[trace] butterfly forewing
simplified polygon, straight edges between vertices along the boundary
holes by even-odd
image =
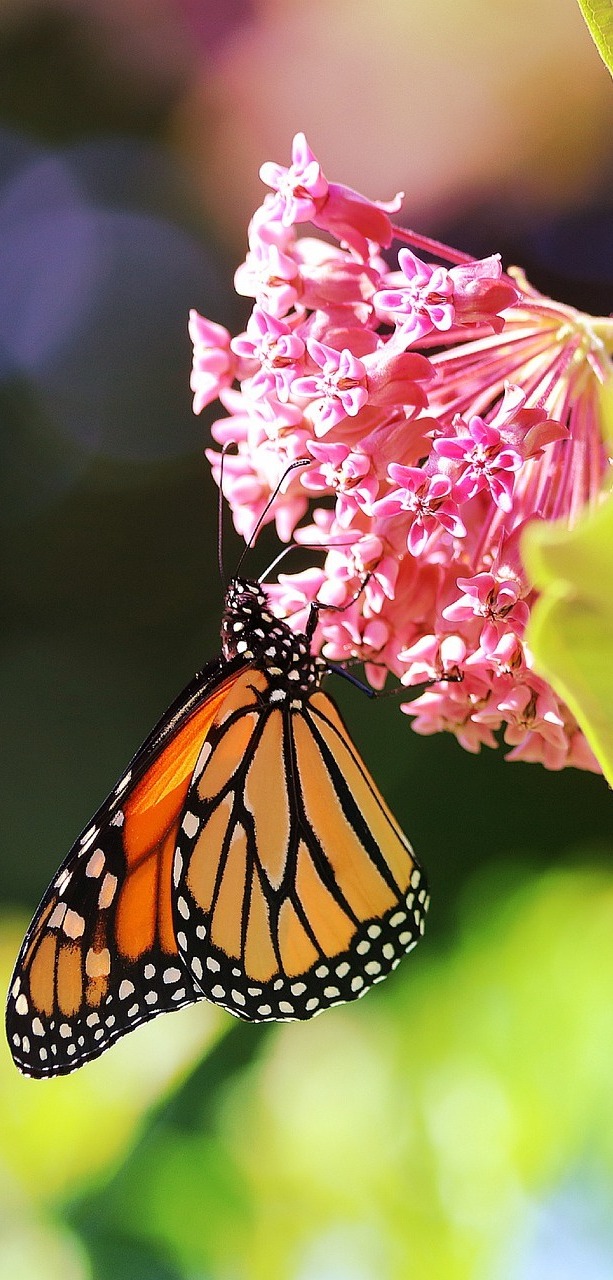
[[[67,1072],[99,1054],[126,1031],[158,1014],[203,997],[179,954],[172,916],[171,889],[177,827],[196,760],[217,708],[229,692],[234,674],[220,681],[218,662],[194,680],[152,733],[86,831],[74,845],[43,900],[27,934],[15,967],[7,1004],[7,1035],[16,1064],[27,1074],[38,1076]]]

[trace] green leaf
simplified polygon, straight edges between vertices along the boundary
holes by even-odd
[[[574,714],[611,785],[613,781],[613,504],[611,497],[597,510],[586,517],[572,530],[561,524],[536,523],[527,529],[522,542],[522,551],[529,574],[542,594],[534,608],[526,639],[534,655],[539,672],[544,675]]]
[[[610,0],[578,0],[579,6],[594,41],[603,60],[609,71],[613,76],[613,6]]]

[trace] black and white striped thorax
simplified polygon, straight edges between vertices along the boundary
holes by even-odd
[[[236,577],[230,584],[226,594],[222,619],[221,635],[223,656],[227,661],[241,657],[265,673],[269,681],[268,702],[295,701],[297,706],[302,695],[312,695],[319,687],[329,668],[324,660],[311,654],[309,636],[294,632],[286,622],[275,617],[270,611],[267,599],[259,583]]]

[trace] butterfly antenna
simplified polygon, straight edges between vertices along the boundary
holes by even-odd
[[[238,573],[245,557],[247,553],[253,546],[255,540],[268,512],[275,501],[287,477],[291,472],[299,467],[303,467],[310,464],[313,459],[307,458],[296,460],[290,464],[288,466],[281,477],[258,519],[252,532],[239,559],[235,572]]]
[[[285,548],[277,555],[273,561],[261,575],[258,579],[258,583],[263,583],[268,576],[287,555],[294,551],[299,550],[329,551],[334,550],[338,547],[350,547],[354,544],[350,541],[326,544],[324,543],[293,543]]]
[[[231,448],[236,448],[235,442],[228,442],[223,445],[221,452],[220,473],[218,496],[218,518],[217,545],[218,567],[222,586],[225,594],[227,586],[227,581],[224,569],[223,556],[223,526],[224,506],[223,481],[225,457]]]

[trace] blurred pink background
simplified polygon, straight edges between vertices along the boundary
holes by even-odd
[[[60,24],[86,67],[91,92],[101,95],[110,79],[114,94],[137,113],[158,112],[166,141],[178,152],[197,186],[205,216],[233,254],[243,245],[246,220],[263,193],[256,174],[263,159],[287,162],[292,134],[303,129],[329,176],[384,199],[401,187],[407,191],[406,217],[422,224],[439,221],[478,201],[504,203],[511,219],[524,219],[545,208],[563,209],[583,202],[611,173],[613,101],[610,77],[598,57],[574,0],[516,0],[512,5],[476,0],[381,0],[375,7],[364,0],[312,0],[307,4],[254,0],[5,0],[0,17],[0,35],[39,21]]]

